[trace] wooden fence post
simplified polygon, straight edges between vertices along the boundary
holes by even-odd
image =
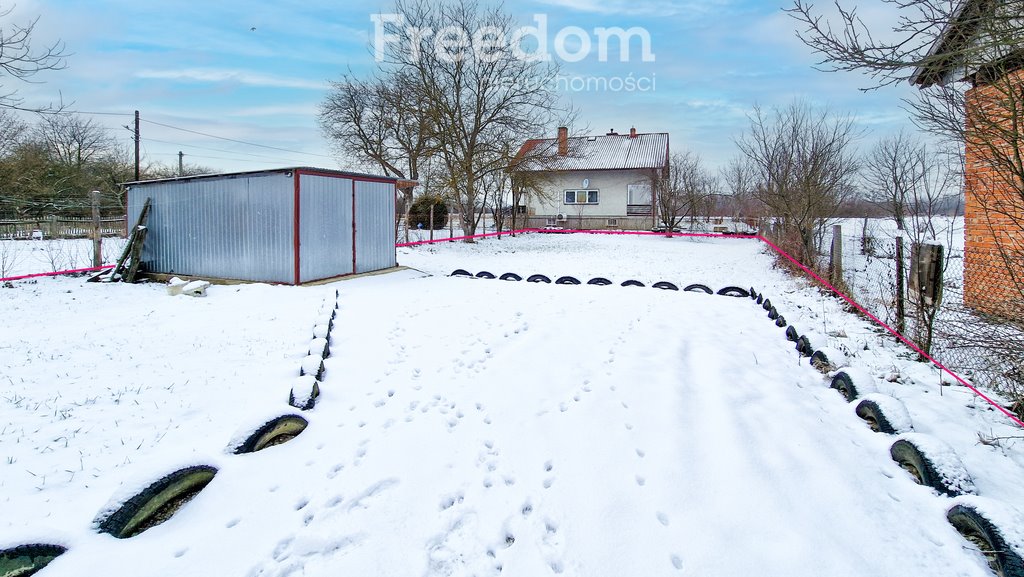
[[[102,237],[100,207],[100,190],[91,190],[92,214],[93,259],[93,267],[100,267],[102,264]]]
[[[843,277],[842,248],[842,230],[841,225],[834,225],[830,252],[829,273],[830,282],[835,285],[841,281]]]
[[[898,333],[903,334],[905,331],[905,318],[904,283],[905,276],[904,271],[904,257],[903,236],[897,236],[896,241],[896,296],[896,328]]]
[[[430,230],[429,234],[429,238],[432,242],[434,239],[434,214],[435,204],[430,204],[429,220]]]

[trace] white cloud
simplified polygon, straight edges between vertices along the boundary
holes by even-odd
[[[147,79],[158,79],[213,83],[236,83],[254,86],[316,90],[320,91],[328,89],[325,82],[271,75],[242,70],[197,68],[170,70],[141,70],[134,75],[138,78]]]

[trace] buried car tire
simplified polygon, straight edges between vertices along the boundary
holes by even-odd
[[[1024,577],[1024,562],[1019,553],[1008,544],[1001,531],[990,521],[969,504],[958,504],[947,510],[947,519],[962,536],[977,547],[988,563],[989,567],[1000,577]]]
[[[946,495],[953,497],[964,494],[971,494],[975,492],[973,481],[953,451],[936,439],[932,439],[923,435],[910,433],[897,440],[890,448],[890,454],[893,460],[909,473],[918,484],[930,487]],[[929,449],[921,448],[927,444]],[[941,462],[941,467],[936,465]]]
[[[130,538],[169,519],[183,506],[207,486],[217,473],[217,468],[205,465],[198,465],[177,470],[156,481],[124,503],[117,509],[108,515],[97,518],[96,523],[98,530],[118,538]]]
[[[587,283],[588,285],[607,286],[612,284],[611,280],[601,277],[596,277],[591,279]]]
[[[740,287],[732,286],[728,286],[716,291],[718,295],[738,297],[748,297],[751,295],[747,290]]]
[[[522,277],[515,273],[508,272],[503,274],[499,278],[500,280],[509,281],[521,281]]]
[[[535,283],[539,282],[546,283],[551,283],[550,278],[544,275],[540,274],[534,274],[527,278],[527,282]]]
[[[0,551],[0,575],[18,577],[32,575],[39,571],[60,555],[66,552],[66,548],[58,545],[44,544],[27,544]]]
[[[293,415],[284,415],[273,419],[258,428],[233,450],[234,454],[243,454],[256,452],[266,448],[285,443],[299,435],[308,425],[308,421],[301,416],[292,414]]]
[[[651,285],[653,289],[654,288],[665,290],[679,291],[678,286],[673,283],[666,281],[659,281]]]
[[[682,290],[692,292],[703,292],[707,294],[714,294],[711,288],[699,283],[695,283],[687,286]]]

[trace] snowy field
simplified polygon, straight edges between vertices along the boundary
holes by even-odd
[[[399,262],[414,269],[313,287],[213,286],[204,299],[168,296],[162,285],[103,285],[72,278],[45,278],[0,289],[0,366],[0,548],[31,542],[57,543],[69,549],[39,575],[409,576],[492,575],[656,576],[991,575],[983,558],[944,519],[954,501],[916,483],[888,455],[894,437],[871,432],[842,398],[750,299],[619,286],[626,279],[758,288],[815,344],[847,352],[852,364],[872,374],[873,387],[904,402],[915,430],[950,444],[973,477],[980,503],[1010,520],[1011,537],[1021,544],[1024,463],[1019,440],[981,446],[977,433],[1018,437],[1021,430],[962,387],[943,385],[940,375],[816,290],[775,271],[760,242],[745,240],[531,234],[523,237],[399,249]],[[249,455],[233,455],[228,447],[273,416],[297,412],[285,403],[322,304],[336,301],[340,304],[318,405],[304,415],[311,424],[296,440]],[[182,465],[209,464],[220,470],[210,485],[168,522],[122,541],[92,529],[97,514]],[[456,268],[479,272],[608,277],[615,286],[565,286],[445,276]]]
[[[10,240],[9,240],[0,239],[0,278],[91,267],[93,255],[92,241],[81,239]],[[111,237],[102,240],[102,255],[104,264],[112,264],[116,262],[124,248],[127,239]]]

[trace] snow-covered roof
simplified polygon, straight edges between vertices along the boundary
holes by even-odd
[[[572,137],[567,139],[567,154],[558,155],[558,138],[544,139],[532,139],[525,142],[518,153],[520,157],[530,154],[547,159],[542,162],[528,163],[524,170],[576,171],[581,170],[649,169],[662,169],[667,165],[669,152],[669,133],[636,133],[635,136],[628,134],[608,134],[600,136],[588,136]]]

